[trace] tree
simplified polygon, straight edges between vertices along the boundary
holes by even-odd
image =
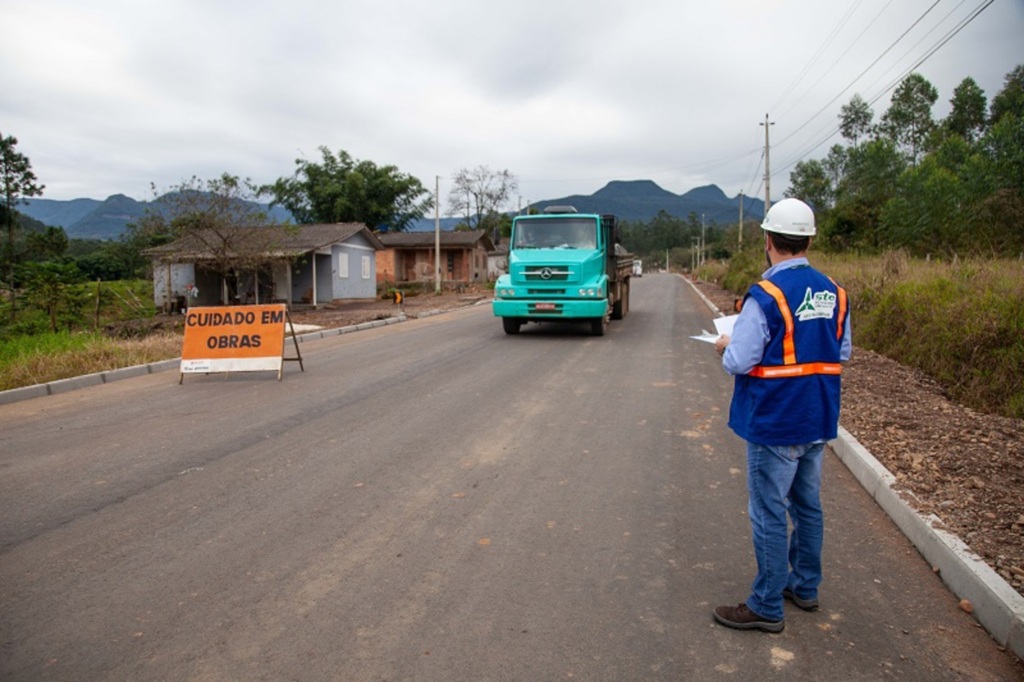
[[[28,262],[22,268],[29,302],[45,311],[49,319],[52,333],[58,331],[58,315],[63,311],[68,322],[72,323],[80,317],[84,301],[84,292],[81,286],[84,280],[76,265],[72,263],[51,262]]]
[[[877,247],[881,244],[879,230],[879,215],[882,208],[894,194],[897,181],[906,166],[906,161],[889,139],[880,138],[872,140],[856,148],[851,148],[846,156],[844,176],[836,187],[836,200],[834,210],[828,213],[823,222],[822,230],[826,242],[837,248],[843,248],[859,246]]]
[[[1006,75],[1003,88],[993,99],[991,104],[990,123],[994,125],[1000,121],[1005,115],[1012,114],[1019,119],[1024,119],[1024,65],[1019,65]]]
[[[954,90],[953,96],[950,102],[952,106],[951,111],[944,121],[944,128],[948,131],[959,135],[969,143],[973,143],[984,131],[986,123],[987,100],[983,91],[972,78],[968,77],[963,80]]]
[[[808,203],[818,212],[825,210],[831,206],[834,195],[834,189],[824,163],[818,160],[813,159],[798,162],[790,176],[790,186],[784,194],[788,197],[797,197]]]
[[[970,213],[965,210],[967,201],[962,184],[954,171],[942,166],[934,155],[930,155],[917,166],[909,169],[899,177],[896,194],[883,206],[880,216],[884,246],[909,249],[911,253],[922,256],[937,253],[947,256],[964,251]]]
[[[26,253],[25,257],[30,260],[43,261],[61,257],[67,252],[69,242],[66,232],[62,227],[54,226],[47,226],[43,230],[27,232],[25,236]]]
[[[848,103],[842,107],[839,115],[840,123],[840,131],[844,138],[850,141],[855,148],[859,140],[870,132],[874,113],[870,106],[859,94],[855,94]]]
[[[204,267],[220,275],[228,286],[228,299],[236,297],[239,275],[257,270],[267,262],[267,254],[278,246],[282,236],[280,231],[267,229],[275,224],[256,201],[260,190],[251,181],[224,173],[220,178],[204,181],[194,176],[161,196],[152,188],[154,201],[132,232],[135,239],[147,238],[156,244],[178,239],[182,248],[199,256]]]
[[[907,152],[912,164],[916,164],[924,148],[924,143],[935,124],[932,118],[931,108],[938,98],[937,89],[920,74],[912,73],[900,83],[893,95],[889,108],[881,118],[878,128],[879,133]]]
[[[3,268],[6,279],[5,285],[9,288],[11,322],[16,320],[16,301],[15,268],[17,258],[15,251],[15,239],[18,226],[16,207],[24,198],[41,195],[45,186],[37,184],[37,179],[31,168],[28,158],[16,151],[17,139],[12,136],[4,137],[0,132],[0,177],[3,183],[3,202],[0,211],[6,234],[6,238],[2,258]]]
[[[493,173],[487,166],[481,165],[473,169],[460,169],[452,177],[453,188],[449,191],[447,216],[465,216],[467,225],[474,229],[487,229],[491,230],[497,244],[499,233],[501,211],[518,187],[517,179],[507,169]]]
[[[314,163],[304,159],[296,159],[296,173],[290,178],[280,178],[274,184],[261,188],[261,192],[270,194],[274,197],[271,205],[280,205],[289,210],[299,224],[350,222],[362,223],[372,230],[383,228],[396,231],[405,231],[413,221],[424,217],[433,204],[433,200],[417,178],[400,172],[394,165],[379,166],[369,161],[357,161],[342,149],[336,156],[325,146],[320,146],[323,163]]]
[[[997,186],[1001,188],[1012,189],[1024,196],[1024,116],[1008,113],[992,125],[983,141],[986,156],[992,161],[992,170]]]

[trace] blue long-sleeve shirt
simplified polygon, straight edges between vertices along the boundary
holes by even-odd
[[[771,338],[764,312],[753,299],[747,299],[736,320],[732,334],[723,354],[723,367],[730,375],[740,375],[748,373],[761,362],[765,347]],[[808,260],[802,257],[784,261],[771,267],[763,273],[762,279],[767,279],[781,270],[799,266],[809,266]],[[849,359],[852,349],[850,315],[847,313],[840,353],[840,359],[843,363]]]

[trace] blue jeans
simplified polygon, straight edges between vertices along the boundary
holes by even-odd
[[[793,446],[770,446],[747,443],[749,510],[754,548],[758,570],[746,606],[763,618],[777,620],[784,617],[782,590],[787,588],[800,598],[815,599],[822,578],[821,557],[823,534],[823,517],[820,499],[821,470],[824,442]],[[787,510],[792,523],[792,534],[788,533]]]

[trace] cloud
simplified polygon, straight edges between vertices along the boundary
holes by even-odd
[[[638,0],[628,5],[607,0],[493,4],[464,0],[323,3],[305,0],[289,3],[177,2],[6,0],[4,23],[15,27],[0,45],[0,131],[15,135],[50,198],[101,197],[118,192],[145,199],[151,182],[165,189],[195,174],[206,179],[226,171],[264,183],[293,173],[295,158],[319,158],[318,146],[400,168],[432,188],[435,175],[446,181],[460,168],[485,165],[517,174],[522,195],[534,200],[595,191],[612,179],[652,179],[675,193],[715,182],[729,194],[763,192],[759,177],[766,112],[772,119],[773,192],[780,195],[788,180],[786,168],[804,155],[823,156],[839,109],[855,93],[877,98],[876,115],[889,103],[885,87],[979,6],[933,5],[929,0],[867,0],[847,6],[801,0],[702,3]],[[1008,72],[1023,60],[1018,36],[1024,26],[1024,2],[995,3],[918,68],[941,92],[935,116],[945,115],[953,89],[965,76],[974,76],[991,100]]]

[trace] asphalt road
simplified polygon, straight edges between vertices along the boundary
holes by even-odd
[[[1019,680],[1022,669],[990,640],[836,459],[826,461],[826,558],[821,612],[807,614],[788,605],[785,633],[736,632],[712,623],[712,606],[743,600],[754,571],[747,518],[743,446],[725,426],[731,385],[710,345],[686,338],[711,327],[711,315],[679,277],[648,275],[634,282],[630,315],[596,339],[580,328],[532,325],[508,338],[486,306],[302,344],[305,371],[287,362],[283,382],[274,373],[184,377],[170,371],[0,407],[0,679],[7,680],[878,680]]]

